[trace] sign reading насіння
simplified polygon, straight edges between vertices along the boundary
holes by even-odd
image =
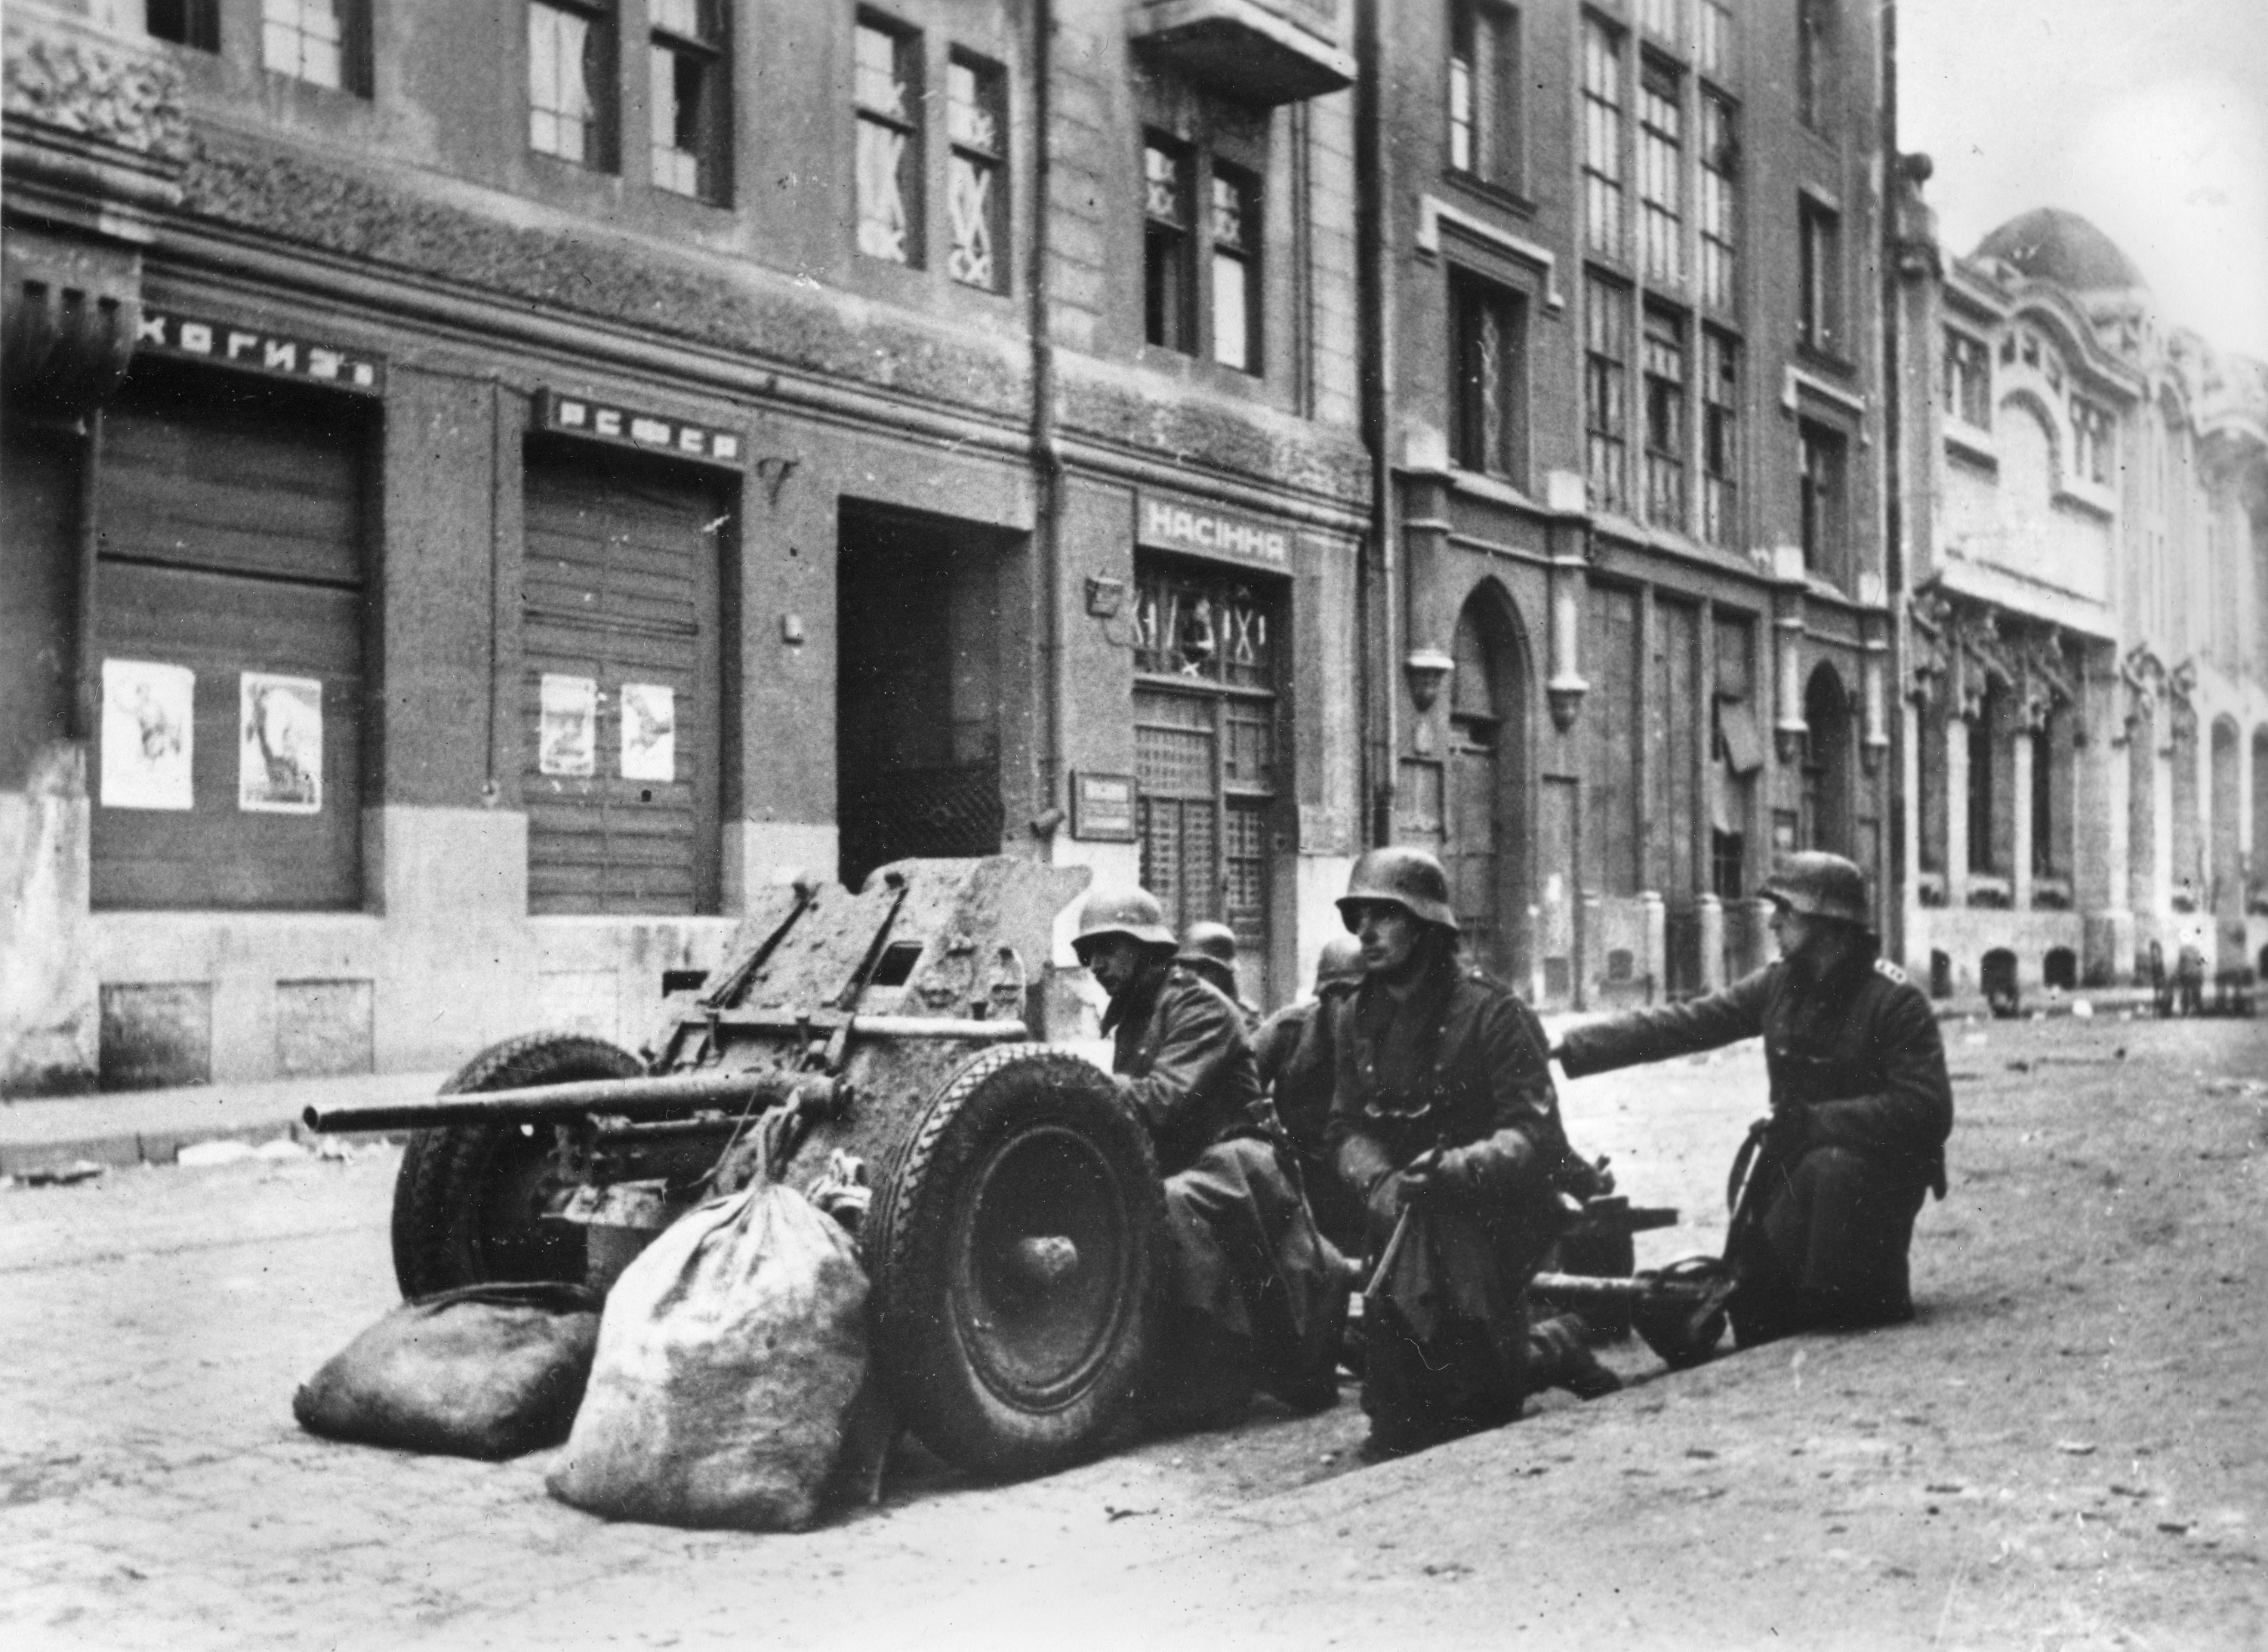
[[[1136,543],[1152,549],[1183,552],[1288,570],[1291,563],[1292,530],[1278,521],[1143,488],[1136,494]]]

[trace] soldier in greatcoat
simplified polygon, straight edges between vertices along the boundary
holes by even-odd
[[[1726,1253],[1737,1281],[1728,1309],[1736,1339],[1744,1346],[1807,1328],[1848,1328],[1903,1321],[1912,1315],[1907,1251],[1925,1193],[1945,1194],[1945,1145],[1953,1122],[1953,1100],[1937,1021],[1926,996],[1879,953],[1860,871],[1843,857],[1809,851],[1790,857],[1765,887],[1781,957],[1726,990],[1692,1001],[1640,1011],[1569,1031],[1555,1051],[1570,1078],[1712,1049],[1759,1035],[1764,1039],[1771,1116],[1754,1127],[1734,1169],[1745,1189],[1735,1207]]]
[[[1366,977],[1336,1022],[1337,1069],[1328,1133],[1342,1177],[1364,1198],[1376,1276],[1366,1297],[1363,1405],[1371,1417],[1370,1455],[1393,1455],[1517,1418],[1528,1392],[1557,1384],[1590,1398],[1621,1386],[1589,1351],[1587,1328],[1572,1315],[1530,1323],[1525,1288],[1565,1223],[1560,1194],[1588,1191],[1594,1174],[1568,1147],[1540,1028],[1532,1012],[1508,988],[1462,961],[1445,873],[1433,856],[1412,847],[1369,851],[1358,861],[1339,911],[1360,942]]]
[[[1177,945],[1155,898],[1139,888],[1095,890],[1084,903],[1073,948],[1111,999],[1102,1026],[1114,1038],[1114,1071],[1122,1098],[1148,1128],[1165,1184],[1168,1233],[1167,1303],[1142,1394],[1143,1409],[1158,1427],[1200,1426],[1233,1417],[1257,1385],[1302,1412],[1336,1403],[1336,1363],[1351,1280],[1347,1262],[1317,1231],[1286,1154],[1267,1133],[1262,1093],[1240,1011],[1220,991],[1174,961]]]

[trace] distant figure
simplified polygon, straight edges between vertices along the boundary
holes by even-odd
[[[1953,1099],[1938,1025],[1929,1001],[1899,968],[1879,956],[1862,874],[1842,856],[1810,851],[1791,856],[1761,892],[1773,902],[1771,926],[1783,955],[1764,970],[1706,998],[1626,1014],[1569,1031],[1555,1051],[1572,1078],[1764,1037],[1772,1114],[1754,1127],[1735,1163],[1735,1183],[1747,1175],[1726,1244],[1738,1285],[1727,1309],[1737,1342],[1745,1347],[1804,1329],[1840,1329],[1899,1322],[1911,1317],[1908,1255],[1914,1221],[1927,1192],[1946,1192],[1944,1147],[1953,1120]]]
[[[1222,923],[1198,919],[1186,928],[1175,962],[1218,988],[1241,1012],[1248,1035],[1258,1029],[1263,1013],[1241,997],[1236,973],[1238,943],[1233,929]]]

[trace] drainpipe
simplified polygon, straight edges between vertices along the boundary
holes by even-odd
[[[1387,225],[1388,193],[1382,110],[1382,13],[1388,0],[1358,0],[1356,174],[1358,218],[1362,438],[1369,452],[1372,485],[1371,547],[1361,561],[1358,594],[1362,700],[1370,726],[1365,779],[1370,815],[1365,831],[1366,844],[1385,844],[1392,839],[1399,745],[1398,691],[1395,655],[1401,624],[1390,440],[1390,408],[1394,379],[1393,330],[1388,308],[1392,266]]]
[[[1905,738],[1903,693],[1909,645],[1905,609],[1905,446],[1902,302],[1905,280],[1902,188],[1904,159],[1899,151],[1896,0],[1883,0],[1880,21],[1881,80],[1880,143],[1882,200],[1880,205],[1882,406],[1885,503],[1882,589],[1888,620],[1886,638],[1877,623],[1867,628],[1867,655],[1862,671],[1869,749],[1879,733],[1887,749],[1886,774],[1877,779],[1877,799],[1889,801],[1890,841],[1882,844],[1875,902],[1885,956],[1904,960],[1904,910],[1910,896],[1904,870],[1913,859],[1906,839],[1921,829],[1915,799],[1897,781],[1904,772]],[[1886,694],[1885,675],[1901,692]]]
[[[1065,763],[1061,742],[1065,724],[1061,543],[1061,519],[1064,464],[1057,435],[1057,396],[1054,366],[1049,281],[1051,203],[1051,71],[1056,16],[1053,0],[1035,0],[1032,13],[1033,146],[1032,220],[1027,275],[1027,328],[1032,387],[1030,436],[1035,484],[1034,558],[1042,587],[1042,648],[1046,664],[1036,756],[1042,790],[1033,815],[1033,833],[1045,844],[1061,817],[1058,795]]]

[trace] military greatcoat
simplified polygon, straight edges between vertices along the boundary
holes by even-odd
[[[1714,1048],[1760,1035],[1764,1043],[1773,1117],[1759,1126],[1749,1191],[1728,1240],[1728,1253],[1745,1280],[1733,1311],[1736,1332],[1745,1343],[1808,1325],[1879,1324],[1911,1316],[1907,1248],[1925,1191],[1945,1191],[1945,1148],[1955,1110],[1938,1025],[1927,997],[1870,946],[1857,949],[1818,979],[1784,959],[1707,998],[1626,1014],[1569,1031],[1561,1044],[1563,1067],[1571,1078]]]

